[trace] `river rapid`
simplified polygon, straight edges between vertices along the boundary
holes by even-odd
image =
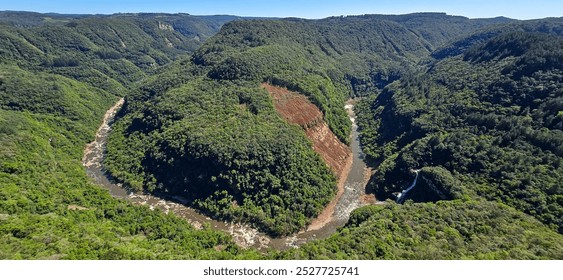
[[[95,140],[86,146],[82,161],[88,176],[98,185],[108,190],[111,195],[117,198],[128,200],[137,205],[146,205],[153,209],[159,209],[167,213],[171,212],[184,219],[197,228],[201,228],[206,224],[211,228],[225,232],[231,235],[236,244],[244,248],[251,247],[263,251],[270,248],[280,250],[296,247],[313,240],[325,238],[336,232],[337,228],[343,226],[347,221],[351,212],[355,209],[367,204],[362,198],[365,193],[365,188],[369,175],[369,171],[364,162],[364,155],[360,148],[358,128],[356,124],[353,109],[354,100],[347,101],[345,108],[352,123],[351,148],[353,155],[352,163],[344,184],[344,191],[337,201],[332,214],[319,228],[313,230],[309,229],[290,236],[279,238],[272,238],[248,225],[214,220],[199,213],[194,209],[184,205],[181,197],[168,197],[164,198],[142,193],[134,193],[123,188],[121,184],[114,182],[104,169],[102,163],[106,148],[107,139],[111,130],[111,124],[117,112],[124,102],[121,98],[105,115],[103,121],[96,134]]]

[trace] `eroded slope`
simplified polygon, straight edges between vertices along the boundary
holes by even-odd
[[[275,109],[288,123],[299,125],[304,129],[308,138],[313,144],[313,149],[317,152],[336,175],[339,178],[346,175],[345,167],[351,158],[351,150],[345,144],[341,142],[329,128],[323,118],[323,113],[312,103],[304,96],[296,92],[290,91],[284,88],[273,86],[265,83],[261,85],[269,92],[272,97]]]

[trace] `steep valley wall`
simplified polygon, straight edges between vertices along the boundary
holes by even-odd
[[[284,118],[287,122],[301,126],[305,130],[306,136],[313,142],[313,148],[322,158],[335,174],[339,178],[345,177],[347,163],[351,160],[351,152],[350,148],[340,141],[336,136],[329,128],[323,117],[323,113],[302,94],[265,83],[261,86],[266,89],[271,95],[276,110],[280,116]]]

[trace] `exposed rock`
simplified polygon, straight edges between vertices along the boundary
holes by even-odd
[[[158,22],[158,27],[161,31],[162,30],[174,31],[174,29],[172,25],[166,23],[160,22]]]

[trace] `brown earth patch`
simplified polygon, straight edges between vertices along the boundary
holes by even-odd
[[[313,143],[313,149],[318,153],[339,179],[347,176],[344,171],[349,158],[351,161],[351,152],[350,148],[340,141],[336,136],[329,128],[323,118],[323,113],[310,101],[303,95],[284,88],[270,85],[263,82],[262,87],[266,89],[271,95],[276,110],[287,122],[298,125],[305,129],[306,135]]]
[[[337,203],[344,192],[345,182],[351,167],[353,158],[351,149],[339,140],[336,136],[329,128],[323,118],[323,113],[302,94],[283,88],[263,83],[262,87],[266,89],[271,95],[276,110],[287,122],[301,126],[305,130],[307,138],[312,141],[314,151],[317,152],[338,178],[337,189],[337,193],[335,197],[311,223],[307,229],[309,231],[319,229],[330,222]]]
[[[377,201],[375,195],[373,194],[362,194],[360,198],[360,202],[363,204],[371,205],[376,204]]]
[[[296,124],[305,129],[311,126],[316,125],[319,121],[323,121],[323,115],[321,111],[303,95],[296,92],[290,91],[284,88],[270,85],[263,82],[262,87],[266,89],[271,95],[276,111],[287,121],[292,124]]]

